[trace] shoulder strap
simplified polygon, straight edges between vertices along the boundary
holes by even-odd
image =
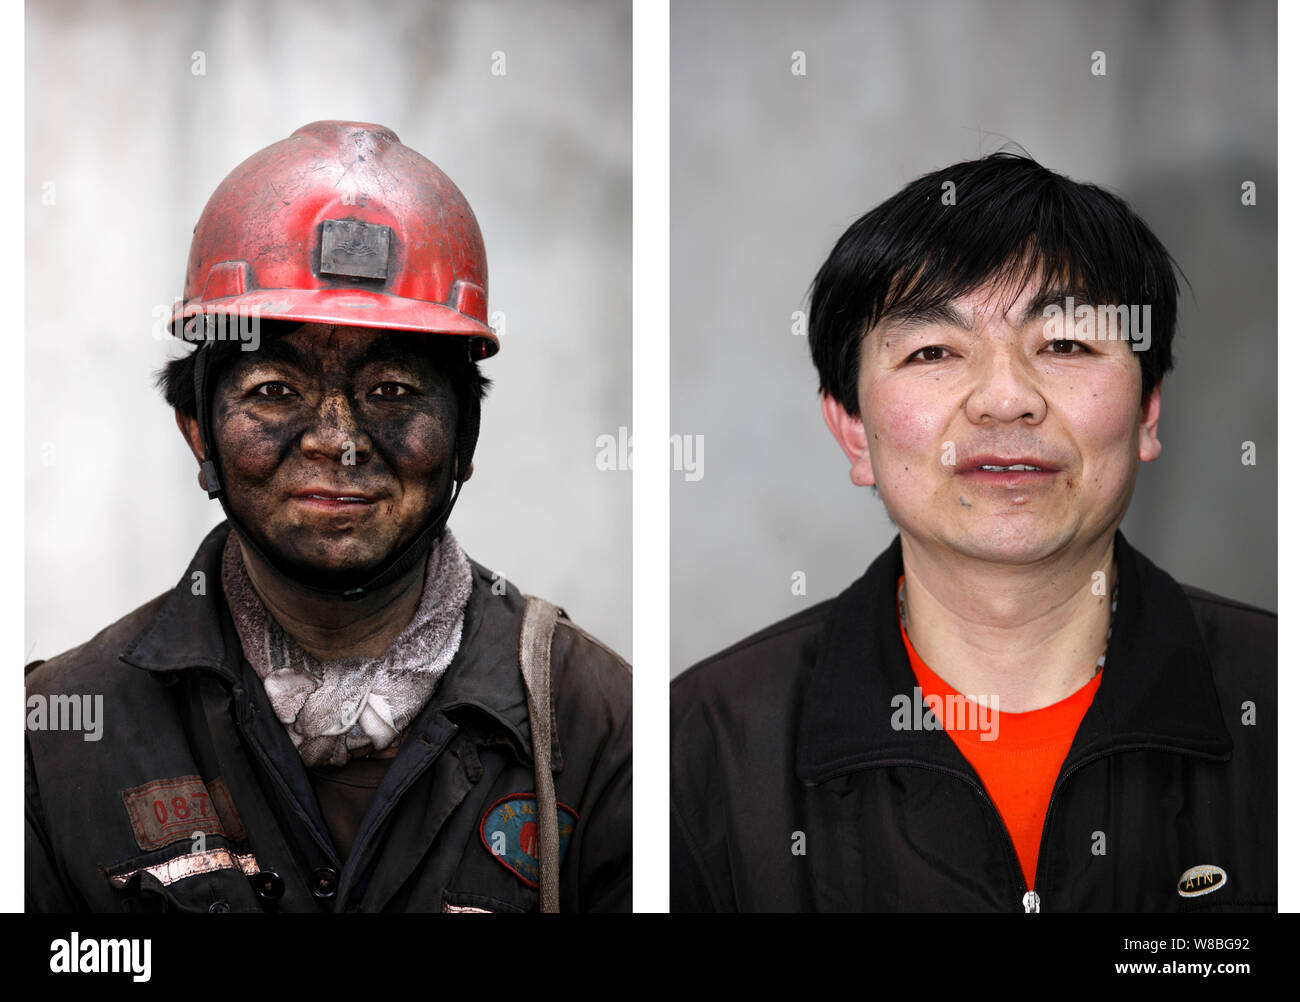
[[[551,694],[551,640],[559,612],[555,605],[533,596],[525,596],[526,604],[520,633],[520,666],[527,693],[535,772],[535,790],[538,831],[539,885],[541,897],[541,912],[559,912],[558,869],[558,822],[552,764],[552,740],[553,706]]]

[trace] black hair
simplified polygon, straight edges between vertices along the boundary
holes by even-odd
[[[171,407],[189,418],[197,418],[194,379],[197,349],[209,351],[208,387],[216,387],[223,371],[241,355],[243,343],[233,335],[228,339],[211,341],[180,357],[168,361],[156,375],[156,384]],[[418,337],[419,348],[447,375],[455,389],[462,412],[471,393],[481,402],[491,385],[491,380],[482,375],[477,362],[469,358],[467,337]],[[261,344],[269,344],[299,328],[301,323],[289,321],[261,320],[258,333]]]
[[[1076,182],[1018,153],[1000,151],[980,159],[958,163],[919,178],[854,222],[841,236],[814,279],[810,293],[809,344],[819,376],[819,390],[839,401],[851,415],[859,414],[858,385],[861,346],[866,334],[887,317],[923,314],[988,284],[1009,286],[1018,295],[1039,274],[1046,285],[1057,283],[1087,295],[1091,303],[1151,305],[1151,341],[1139,354],[1143,403],[1173,365],[1172,342],[1176,328],[1178,288],[1175,262],[1154,234],[1122,199],[1094,185]]]

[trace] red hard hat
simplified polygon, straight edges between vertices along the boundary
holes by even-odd
[[[499,340],[487,324],[487,265],[480,229],[465,196],[437,166],[399,141],[390,129],[366,123],[321,121],[301,127],[288,138],[259,151],[233,170],[211,196],[195,229],[188,262],[183,300],[173,313],[172,333],[193,340],[203,339],[196,323],[181,324],[201,314],[244,314],[262,318],[411,331],[472,337],[470,357],[485,358],[497,352]]]

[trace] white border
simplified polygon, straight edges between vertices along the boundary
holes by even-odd
[[[0,164],[0,191],[4,192],[11,237],[0,245],[0,270],[11,301],[5,312],[4,370],[9,378],[0,399],[0,426],[12,429],[7,458],[15,479],[0,494],[0,522],[10,543],[0,591],[0,627],[8,654],[3,655],[4,684],[0,686],[0,719],[8,718],[14,726],[4,728],[0,742],[0,858],[10,862],[9,870],[21,877],[0,882],[0,912],[22,912],[24,900],[21,862],[24,858],[23,802],[24,732],[19,713],[25,706],[24,667],[25,543],[24,502],[27,463],[25,409],[25,269],[26,217],[24,80],[25,64],[24,5],[16,3],[0,4],[0,91],[5,121],[9,123],[10,145]]]
[[[634,687],[634,911],[668,911],[668,845],[669,517],[669,330],[669,5],[667,0],[635,0],[633,18],[633,427],[640,459],[633,467],[633,650]]]
[[[1279,832],[1278,853],[1279,911],[1300,911],[1300,836],[1295,795],[1296,768],[1300,767],[1300,740],[1287,715],[1300,697],[1300,685],[1293,672],[1300,658],[1300,633],[1288,616],[1296,590],[1295,558],[1300,551],[1300,534],[1289,518],[1289,502],[1300,485],[1296,470],[1297,455],[1294,445],[1300,424],[1295,407],[1279,406],[1278,505],[1278,588],[1279,640],[1277,721],[1261,722],[1279,728],[1278,778]],[[1283,339],[1291,334],[1281,326],[1291,321],[1285,303],[1293,294],[1293,283],[1300,257],[1289,237],[1300,229],[1300,213],[1290,185],[1296,169],[1295,101],[1300,74],[1292,57],[1295,43],[1300,42],[1300,14],[1295,3],[1278,4],[1278,238],[1278,324],[1276,350],[1280,401],[1295,399],[1281,382],[1282,375],[1289,372]]]

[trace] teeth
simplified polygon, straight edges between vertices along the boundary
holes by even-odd
[[[1008,471],[1041,471],[1041,468],[1025,464],[1018,464],[1010,466],[1004,466],[984,465],[978,468],[985,471],[1005,472]]]

